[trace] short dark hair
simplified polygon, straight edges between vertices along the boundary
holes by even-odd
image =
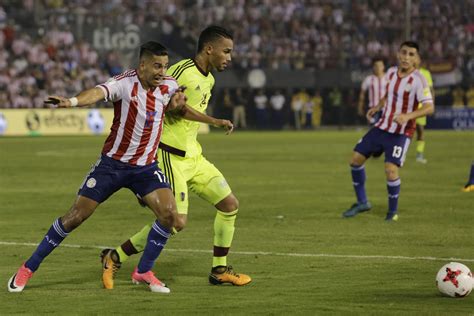
[[[377,56],[373,58],[372,61],[372,65],[376,64],[375,63],[380,61],[381,62],[384,64],[385,64],[385,62],[384,58],[380,56]]]
[[[140,46],[140,51],[139,56],[140,60],[143,56],[149,56],[153,55],[160,56],[168,56],[168,52],[166,48],[161,44],[157,42],[153,41],[148,41]]]
[[[411,48],[415,48],[419,54],[419,46],[417,42],[411,41],[403,41],[405,42],[401,43],[400,47],[398,48],[400,48],[404,46],[411,47]]]
[[[205,45],[216,40],[220,37],[227,38],[233,40],[233,35],[226,29],[222,27],[215,25],[211,25],[204,29],[201,33],[199,37],[198,44],[197,52],[201,52],[203,50]]]

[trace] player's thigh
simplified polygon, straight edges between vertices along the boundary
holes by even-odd
[[[144,202],[149,206],[161,224],[171,230],[175,223],[177,217],[176,206],[175,200],[171,190],[168,186],[163,188],[159,188],[147,194],[143,197]]]
[[[89,172],[86,176],[79,189],[78,195],[86,197],[99,203],[101,203],[126,184],[127,175],[125,171],[118,169],[117,162],[110,158],[104,155],[102,155],[91,168]]]
[[[170,185],[167,178],[164,174],[160,169],[156,163],[154,163],[149,165],[135,168],[134,170],[130,172],[128,180],[126,187],[130,189],[136,195],[142,197],[143,201],[146,202],[145,197],[150,193],[155,191],[159,189],[169,189]],[[149,205],[151,208],[151,204],[146,204]]]
[[[356,165],[360,165],[361,160],[357,153],[367,159],[371,156],[378,157],[383,153],[383,138],[382,131],[377,128],[372,128],[361,138],[355,146],[353,150],[353,155],[351,161],[352,164]]]
[[[391,163],[399,167],[403,166],[410,143],[410,138],[404,135],[387,133],[384,143],[385,163]]]
[[[158,158],[159,164],[170,184],[171,189],[175,197],[178,214],[187,214],[189,205],[187,179],[191,178],[194,165],[193,160],[168,153],[168,152],[161,150]]]
[[[190,180],[188,182],[190,190],[205,200],[214,205],[221,201],[231,194],[231,189],[223,175],[214,165],[201,156],[199,159],[197,166],[197,171],[194,177]]]

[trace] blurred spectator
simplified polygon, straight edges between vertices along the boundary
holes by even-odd
[[[284,115],[283,110],[285,103],[285,97],[281,92],[280,90],[276,90],[274,94],[272,95],[270,99],[270,103],[272,108],[272,124],[273,128],[277,130],[281,130],[283,126],[283,119]]]
[[[223,92],[222,100],[222,104],[221,113],[222,117],[227,119],[231,119],[232,115],[232,111],[234,106],[234,101],[229,89],[230,88],[225,88]]]
[[[239,127],[243,129],[247,129],[246,116],[246,111],[245,107],[247,102],[247,99],[243,92],[241,88],[237,88],[235,92],[235,101],[233,111],[233,123],[235,127]]]
[[[317,128],[321,126],[321,120],[323,112],[323,98],[322,98],[319,90],[316,90],[311,100],[313,112],[313,116],[312,120],[313,126]]]
[[[471,84],[469,89],[468,89],[466,93],[467,107],[472,108],[474,108],[474,83],[472,84]]]
[[[265,94],[263,89],[259,89],[257,93],[254,97],[254,103],[256,111],[256,125],[257,129],[263,129],[267,128],[267,105],[268,99],[266,95]]]
[[[300,130],[301,126],[303,110],[305,110],[305,106],[309,99],[309,95],[304,88],[297,93],[292,96],[291,105],[291,107],[293,114],[294,125],[296,130]]]
[[[342,98],[342,94],[339,88],[335,87],[336,88],[333,88],[329,94],[329,98],[331,109],[333,116],[336,120],[337,125],[341,126],[343,122],[343,115]]]
[[[465,93],[464,89],[460,86],[456,86],[456,87],[452,92],[453,103],[453,107],[460,108],[464,107],[465,105],[464,96],[465,98]]]

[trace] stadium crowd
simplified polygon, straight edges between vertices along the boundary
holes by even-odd
[[[140,0],[136,1],[118,0],[104,2],[88,0],[24,0],[20,3],[6,0],[0,7],[0,107],[26,108],[41,107],[45,96],[52,93],[70,95],[122,71],[120,56],[114,51],[101,52],[96,50],[76,32],[78,23],[86,24],[92,19],[101,24],[113,24],[120,20],[121,24],[134,23],[141,27],[160,20],[160,30],[169,34],[178,29],[183,38],[196,38],[200,30],[212,23],[224,25],[234,31],[235,45],[233,67],[242,69],[259,68],[288,69],[369,69],[373,56],[381,56],[393,63],[391,53],[403,38],[404,12],[404,1],[353,1],[349,0],[327,1],[307,1],[303,0],[287,1],[248,1],[242,0],[210,1],[164,0],[160,1]],[[474,73],[474,26],[468,16],[474,9],[474,1],[414,0],[412,6],[412,28],[413,38],[418,41],[425,52],[429,52],[429,60],[452,60],[459,68],[466,69],[471,66]]]

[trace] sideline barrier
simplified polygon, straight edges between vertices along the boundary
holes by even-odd
[[[427,116],[427,124],[426,128],[433,129],[443,129],[466,130],[474,130],[474,108],[456,108],[444,106],[436,106],[435,113],[431,116]]]
[[[112,124],[114,112],[113,109],[77,108],[72,109],[0,109],[0,136],[32,136],[55,135],[105,135],[109,133]],[[209,127],[202,123],[199,133],[203,134],[209,132]]]

